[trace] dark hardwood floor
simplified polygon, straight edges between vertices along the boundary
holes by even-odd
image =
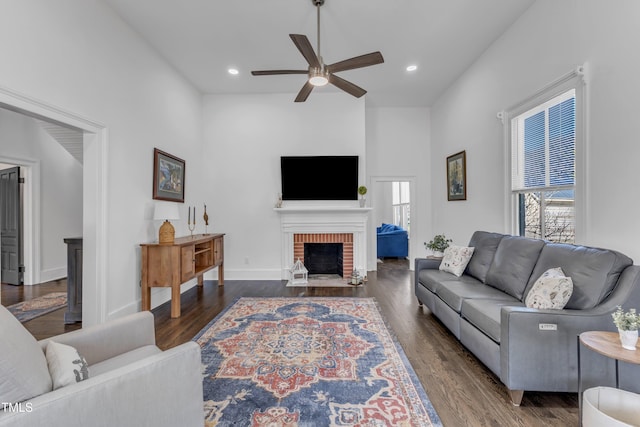
[[[169,302],[154,309],[157,343],[161,348],[166,349],[190,340],[227,306],[240,297],[258,297],[281,296],[297,297],[316,296],[376,297],[383,314],[399,341],[445,426],[573,426],[578,424],[577,394],[571,393],[547,393],[525,392],[521,407],[514,407],[510,402],[505,388],[495,376],[458,342],[449,331],[424,308],[419,307],[413,291],[413,272],[408,270],[408,260],[385,259],[378,267],[378,272],[370,272],[366,286],[357,288],[287,288],[281,281],[225,281],[225,288],[219,288],[216,281],[206,281],[202,288],[194,287],[182,295],[182,317],[171,320]],[[26,323],[26,327],[39,339],[78,327],[61,325],[63,309]],[[2,303],[13,299],[2,286]]]
[[[15,286],[2,283],[0,290],[0,303],[4,306],[8,306],[43,295],[55,292],[67,292],[67,285],[66,278],[32,286]],[[82,324],[78,323],[67,325],[64,324],[64,313],[66,308],[55,311],[43,316],[38,317],[24,324],[27,328],[34,336],[38,340],[43,339],[81,328]]]

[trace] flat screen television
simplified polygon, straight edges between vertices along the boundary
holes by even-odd
[[[357,200],[358,196],[357,190],[358,186],[358,156],[282,156],[281,164],[282,200]]]

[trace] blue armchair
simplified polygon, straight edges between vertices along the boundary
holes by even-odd
[[[406,230],[393,224],[383,224],[379,227],[377,227],[377,258],[390,257],[408,257],[408,234]]]

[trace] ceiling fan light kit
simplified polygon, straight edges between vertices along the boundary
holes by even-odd
[[[278,70],[252,71],[253,76],[292,74],[308,74],[308,79],[296,97],[294,102],[304,102],[315,86],[323,86],[329,83],[358,98],[366,94],[366,90],[334,74],[333,73],[365,67],[385,62],[380,52],[374,52],[345,60],[329,65],[325,65],[320,54],[320,8],[326,0],[311,0],[313,5],[317,8],[317,55],[306,35],[290,34],[290,37],[309,65],[307,70]]]
[[[324,86],[328,84],[329,82],[328,74],[325,70],[324,72],[320,70],[315,70],[310,72],[309,83],[310,83],[314,86]]]

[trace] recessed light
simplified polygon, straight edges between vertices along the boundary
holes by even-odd
[[[406,67],[406,70],[410,72],[417,70],[417,65],[410,65]]]
[[[239,70],[234,68],[229,68],[228,71],[229,74],[233,75],[237,75],[239,74]]]

